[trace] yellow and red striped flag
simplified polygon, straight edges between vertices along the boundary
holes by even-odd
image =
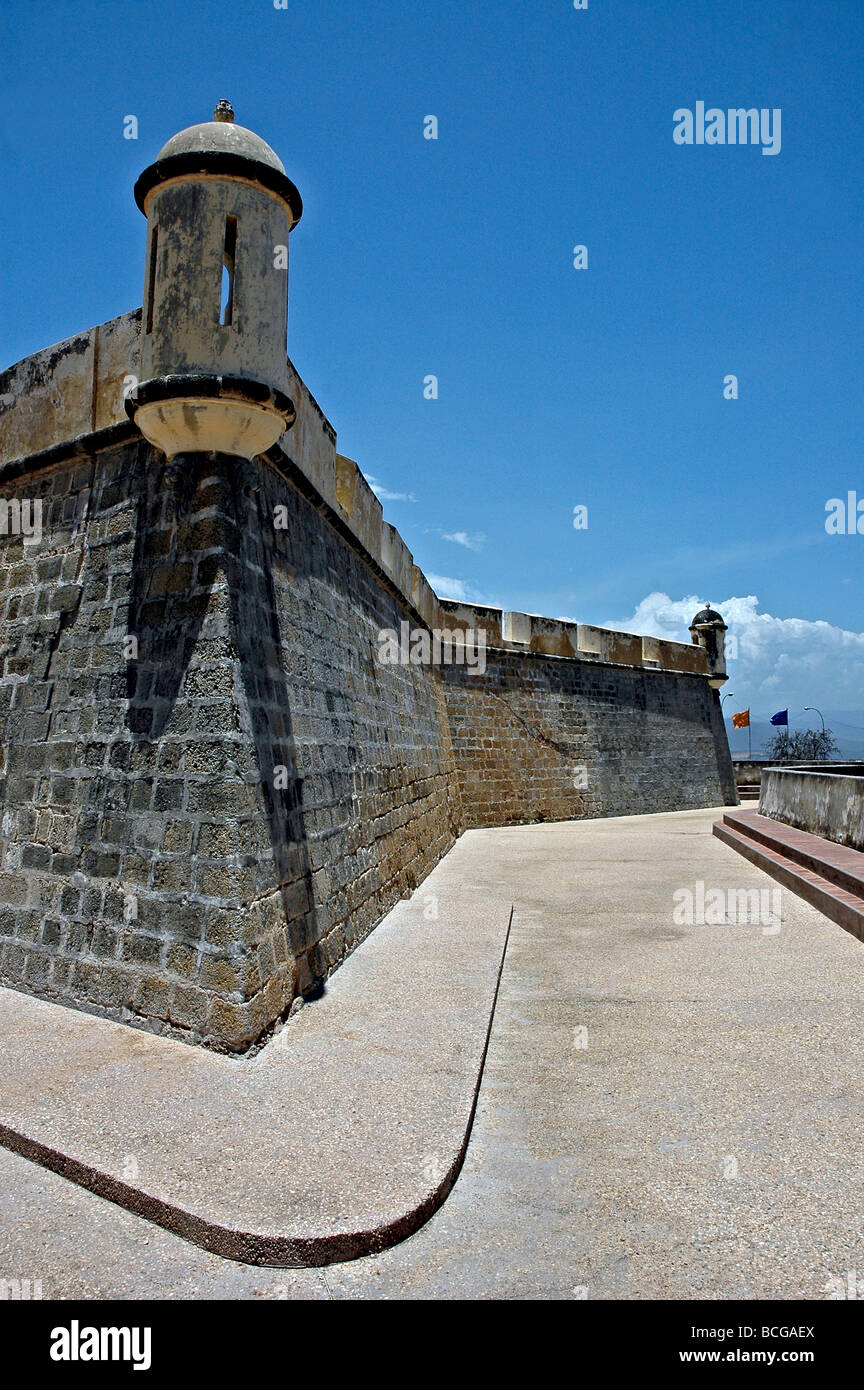
[[[750,710],[748,709],[738,713],[734,713],[732,717],[733,726],[736,728],[750,728]]]

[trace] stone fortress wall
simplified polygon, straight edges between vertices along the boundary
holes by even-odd
[[[335,432],[289,362],[296,422],[268,454],[250,464],[222,455],[179,457],[172,466],[142,438],[124,411],[124,385],[139,363],[140,310],[34,355],[0,375],[0,499],[41,499],[42,541],[0,534],[0,979],[6,984],[225,1051],[244,1052],[263,1038],[301,993],[309,997],[400,897],[414,890],[462,831],[474,827],[729,804],[737,800],[726,739],[703,648],[437,598],[355,463],[337,453]],[[379,634],[407,622],[412,629],[483,631],[487,667],[379,662]]]

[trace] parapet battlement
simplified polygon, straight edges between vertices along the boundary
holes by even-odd
[[[293,427],[265,457],[277,469],[289,466],[298,471],[430,630],[458,627],[484,630],[486,647],[705,676],[707,670],[705,650],[697,644],[680,643],[541,616],[437,597],[395,527],[384,520],[382,506],[357,464],[336,451],[336,432],[289,361],[288,371],[297,417]],[[125,409],[125,399],[136,378],[142,315],[137,309],[30,356],[0,374],[0,483],[14,480],[109,444],[139,437]]]

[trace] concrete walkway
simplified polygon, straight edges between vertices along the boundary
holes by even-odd
[[[465,839],[493,900],[512,899],[515,910],[474,1123],[462,1171],[442,1208],[410,1238],[382,1253],[321,1269],[262,1269],[221,1259],[10,1152],[0,1149],[0,1277],[42,1278],[44,1297],[653,1298],[826,1298],[830,1281],[864,1269],[861,1208],[864,1194],[864,946],[710,835],[715,812],[688,813],[471,832]],[[743,905],[734,889],[764,890],[757,922],[732,921]],[[689,890],[696,913],[703,901],[716,925],[686,921]],[[712,889],[722,890],[728,907],[718,914]]]
[[[463,836],[409,901],[400,902],[334,974],[320,1000],[300,1010],[254,1057],[233,1058],[6,989],[0,991],[0,1144],[225,1257],[274,1266],[315,1266],[380,1250],[415,1231],[445,1199],[458,1173],[467,1143],[512,913],[512,904],[475,885],[487,865],[481,842]]]

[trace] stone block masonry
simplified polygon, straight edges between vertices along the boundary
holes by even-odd
[[[13,536],[0,537],[2,804],[0,968],[4,982],[223,1049],[243,1050],[263,1035],[299,993],[311,993],[400,897],[412,891],[452,844],[458,829],[458,806],[452,803],[453,765],[440,686],[422,669],[375,666],[376,634],[405,612],[371,569],[290,483],[267,466],[238,469],[236,460],[196,456],[171,469],[146,443],[129,443],[31,478],[28,490],[44,500],[44,543],[37,551]],[[275,507],[287,508],[288,529],[272,526]]]
[[[137,352],[141,314],[130,314],[21,363],[0,376],[0,498],[42,502],[40,543],[8,530],[0,542],[0,980],[13,987],[213,1048],[242,1054],[266,1036],[300,994],[310,997],[398,899],[415,889],[465,828],[685,808],[736,801],[727,745],[702,648],[438,600],[354,463],[336,452],[335,432],[289,362],[288,370],[297,423],[266,458],[247,463],[223,455],[183,454],[170,464],[142,438],[123,410],[123,381]],[[483,628],[487,669],[378,662],[379,634],[408,621],[414,629]]]
[[[482,680],[459,666],[442,667],[452,745],[459,775],[464,823],[479,827],[643,813],[649,805],[653,811],[692,809],[736,801],[717,696],[701,677],[541,655],[498,651],[491,654]]]

